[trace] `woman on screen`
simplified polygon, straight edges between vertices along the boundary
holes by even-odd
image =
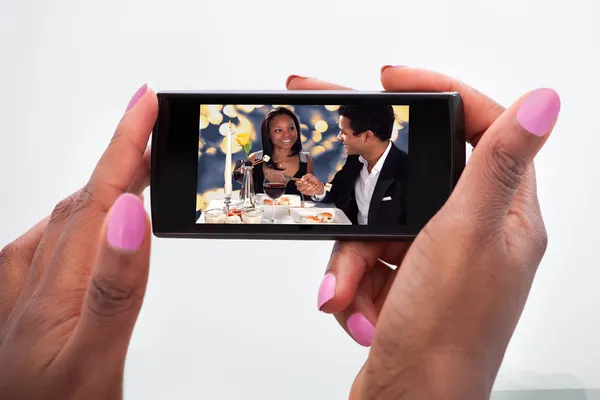
[[[253,176],[255,193],[264,193],[263,183],[266,174],[270,170],[283,170],[286,176],[300,179],[307,174],[314,174],[314,165],[312,159],[306,152],[302,152],[301,132],[298,118],[292,111],[284,107],[277,107],[270,110],[265,116],[261,125],[261,132],[262,150],[252,154],[249,158],[250,161],[258,160],[265,155],[270,156],[270,161],[254,168]],[[288,179],[285,194],[294,194],[302,196],[293,180]]]

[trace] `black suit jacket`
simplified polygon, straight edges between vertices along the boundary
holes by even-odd
[[[393,144],[380,172],[369,207],[368,218],[368,225],[401,225],[406,224],[406,183],[408,175],[408,155]],[[346,214],[353,224],[357,224],[358,208],[356,201],[355,190],[356,179],[360,179],[360,173],[363,167],[358,155],[349,155],[341,170],[337,172],[331,184],[331,188],[322,202],[333,203]],[[391,198],[384,202],[383,198]]]

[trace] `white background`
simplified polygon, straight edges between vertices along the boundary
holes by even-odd
[[[53,205],[85,182],[106,145],[132,93],[146,81],[153,89],[283,89],[287,74],[314,76],[361,89],[380,89],[379,70],[383,64],[400,64],[438,70],[463,80],[507,106],[524,92],[542,86],[555,88],[562,97],[562,112],[552,137],[537,159],[539,192],[550,241],[527,306],[499,374],[496,389],[600,388],[600,281],[597,226],[599,221],[598,110],[600,32],[597,1],[510,0],[496,1],[371,1],[353,4],[348,1],[103,1],[0,1],[0,248],[52,210]],[[317,290],[332,246],[329,242],[271,242],[160,240],[154,239],[148,294],[131,344],[126,371],[126,398],[297,399],[345,399],[351,383],[368,352],[346,336],[334,319],[316,311]]]

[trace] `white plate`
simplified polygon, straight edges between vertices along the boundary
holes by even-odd
[[[309,209],[301,208],[300,209],[294,208],[290,209],[293,222],[297,224],[313,224],[305,221],[305,217],[312,216],[318,217],[317,216],[322,213],[329,213],[333,215],[333,219],[332,222],[326,223],[313,223],[316,225],[330,225],[334,224],[351,225],[351,222],[342,210],[335,208],[324,208],[317,207]]]
[[[285,194],[279,199],[287,198],[291,204],[287,205],[275,205],[276,208],[283,207],[301,207],[301,197],[298,195],[291,195]],[[270,200],[269,197],[262,193],[256,193],[255,198],[257,203],[265,207],[272,207],[272,204],[265,204],[263,200]]]

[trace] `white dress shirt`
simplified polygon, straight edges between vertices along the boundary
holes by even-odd
[[[358,208],[358,214],[357,219],[359,225],[367,225],[368,221],[369,208],[372,196],[381,170],[393,144],[390,141],[385,151],[369,173],[368,168],[368,162],[360,155],[359,159],[363,164],[360,174],[355,183],[355,195]],[[313,200],[320,201],[324,199],[325,193],[321,195],[313,196]]]

